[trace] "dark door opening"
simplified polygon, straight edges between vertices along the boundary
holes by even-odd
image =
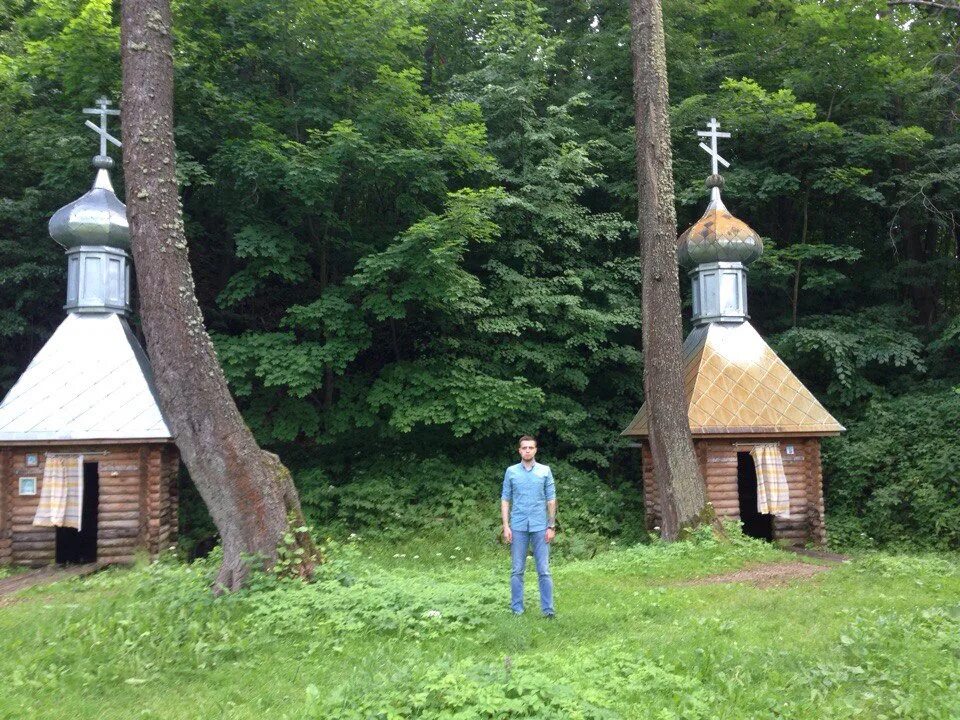
[[[81,519],[81,530],[60,527],[56,528],[56,563],[89,563],[97,560],[97,515],[99,500],[99,486],[98,463],[84,463],[83,472],[83,501]]]
[[[773,537],[773,515],[758,512],[757,479],[755,463],[750,453],[740,451],[737,455],[738,460],[737,471],[740,514],[744,534],[756,538],[772,541]]]

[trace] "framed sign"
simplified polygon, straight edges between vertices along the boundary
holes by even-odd
[[[25,465],[28,467],[34,467],[38,466],[38,454],[26,454],[25,459]]]
[[[22,496],[27,495],[31,496],[37,494],[37,477],[19,477],[19,494]]]

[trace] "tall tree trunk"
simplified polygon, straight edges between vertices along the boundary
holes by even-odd
[[[250,570],[246,557],[260,557],[266,567],[273,566],[292,514],[296,547],[303,548],[301,572],[309,574],[318,555],[308,533],[295,531],[304,523],[299,499],[290,474],[275,455],[262,451],[242,418],[230,394],[196,299],[175,175],[175,149],[173,133],[173,73],[170,0],[122,0],[121,27],[123,85],[122,119],[127,207],[143,325],[159,398],[183,459],[219,531],[225,556],[214,587],[218,591],[237,589]]]
[[[660,0],[630,0],[636,133],[636,155],[639,214],[638,220],[643,270],[642,303],[642,327],[644,354],[644,387],[648,405],[651,452],[662,504],[661,534],[667,540],[677,539],[684,528],[698,525],[705,517],[706,489],[693,446],[688,420],[681,368],[681,325],[678,268],[676,252],[677,237],[672,168],[665,44]]]

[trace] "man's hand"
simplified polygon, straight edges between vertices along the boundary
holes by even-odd
[[[551,543],[555,536],[555,530],[551,528],[547,528],[545,535],[545,543]]]
[[[506,543],[512,543],[512,531],[509,525],[503,525],[503,536]]]

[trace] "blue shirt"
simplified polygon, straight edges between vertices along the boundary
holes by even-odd
[[[505,470],[501,499],[511,503],[510,514],[510,526],[511,530],[530,531],[541,531],[547,528],[546,501],[556,500],[554,477],[549,467],[535,462],[529,470],[521,463],[509,467]]]

